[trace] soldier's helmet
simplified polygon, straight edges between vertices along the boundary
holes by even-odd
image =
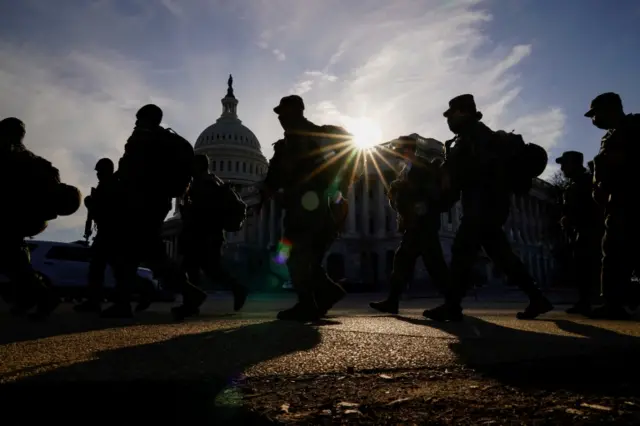
[[[25,124],[19,119],[14,117],[9,117],[0,121],[0,135],[6,137],[23,137],[26,132]]]
[[[68,216],[74,214],[80,207],[82,203],[82,195],[80,191],[77,187],[62,183],[57,186],[56,193],[56,213],[61,216]]]
[[[139,109],[137,113],[136,112],[136,117],[139,121],[156,125],[160,125],[162,121],[163,116],[163,112],[161,108],[154,104],[147,104]]]
[[[95,170],[95,171],[102,172],[113,172],[115,167],[113,162],[111,159],[107,158],[102,158],[96,163]]]
[[[390,144],[391,149],[397,151],[408,149],[415,149],[417,145],[417,141],[415,137],[411,135],[404,135],[406,136],[401,136],[391,141]]]

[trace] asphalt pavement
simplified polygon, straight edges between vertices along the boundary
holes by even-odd
[[[241,313],[233,313],[231,296],[216,293],[204,304],[199,317],[180,323],[173,323],[169,314],[170,304],[159,303],[130,320],[104,320],[92,315],[74,313],[69,304],[63,304],[45,324],[9,317],[6,306],[0,305],[0,383],[31,392],[44,386],[100,384],[122,392],[122,388],[151,383],[193,384],[209,381],[222,388],[244,377],[293,376],[361,371],[396,371],[410,369],[440,369],[462,365],[488,370],[495,365],[571,357],[598,357],[603,354],[640,352],[640,327],[636,321],[596,321],[566,314],[564,305],[536,320],[520,321],[514,315],[527,304],[467,300],[464,322],[452,324],[435,323],[420,317],[423,310],[440,302],[433,299],[415,299],[402,301],[400,316],[381,315],[368,307],[368,302],[380,296],[365,294],[351,295],[338,304],[327,319],[311,326],[274,320],[277,311],[295,303],[293,294],[251,296]],[[12,391],[15,398],[26,398],[26,394]]]

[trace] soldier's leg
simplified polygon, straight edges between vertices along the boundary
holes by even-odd
[[[323,316],[337,303],[346,295],[345,290],[337,283],[332,280],[328,275],[322,264],[325,255],[337,237],[336,233],[331,230],[325,234],[313,235],[316,239],[312,248],[316,254],[315,261],[312,265],[312,270],[311,275],[315,278],[314,285],[315,290],[314,297],[320,313]]]
[[[483,224],[474,222],[467,219],[463,218],[457,231],[452,248],[452,256],[450,270],[450,285],[445,290],[445,303],[442,305],[433,309],[427,310],[422,314],[426,317],[438,321],[458,321],[462,319],[462,310],[461,303],[466,293],[470,283],[471,272],[481,247]]]
[[[601,259],[599,258],[598,241],[596,236],[585,233],[581,233],[578,237],[575,245],[574,256],[574,274],[575,282],[578,292],[578,301],[574,306],[567,310],[567,313],[588,314],[591,308],[592,296],[599,283]]]
[[[43,281],[41,276],[32,268],[28,246],[21,240],[14,241],[3,241],[0,245],[0,268],[13,285],[13,305],[10,312],[15,315],[23,315],[36,306],[37,310],[30,317],[37,320],[46,318],[53,312],[60,302],[53,289],[48,287]]]
[[[184,247],[183,250],[183,255],[181,263],[181,271],[186,274],[189,281],[194,285],[200,287],[201,283],[200,274],[202,264],[201,255],[197,251],[197,247]]]
[[[313,266],[318,260],[317,250],[314,249],[313,244],[308,235],[289,235],[285,237],[291,244],[287,265],[292,284],[298,296],[298,303],[289,309],[279,312],[277,318],[281,320],[311,321],[319,318],[320,314],[315,301],[314,292],[314,281],[318,280],[313,275],[314,271],[317,272],[317,268]]]
[[[371,302],[370,307],[384,313],[398,314],[399,309],[399,301],[400,297],[404,291],[408,282],[412,277],[416,261],[420,254],[420,245],[419,234],[414,231],[405,231],[401,241],[394,255],[393,264],[390,280],[390,291],[387,299],[379,302]]]
[[[426,269],[440,294],[445,294],[450,284],[450,271],[445,259],[440,239],[439,233],[437,229],[432,230],[428,229],[421,233],[420,247],[421,256]]]
[[[173,290],[182,294],[183,304],[177,307],[172,308],[172,312],[177,320],[181,320],[187,317],[199,314],[199,308],[206,298],[206,293],[194,285],[188,280],[186,275],[178,264],[170,259],[166,253],[164,245],[159,234],[149,244],[144,261],[157,277],[169,286]]]
[[[496,225],[486,227],[483,234],[482,245],[490,259],[502,270],[510,281],[516,283],[521,290],[529,297],[530,303],[524,311],[517,314],[517,318],[522,319],[533,319],[542,314],[551,311],[553,308],[552,304],[546,299],[527,270],[525,265],[513,251],[506,235],[501,226]]]
[[[107,264],[107,258],[108,254],[105,240],[98,235],[91,248],[91,258],[89,266],[88,279],[88,295],[87,300],[75,306],[74,309],[77,312],[99,312],[101,309],[101,304],[104,298],[103,288]]]
[[[247,289],[234,277],[222,263],[222,241],[214,243],[202,248],[201,261],[201,267],[203,271],[211,281],[223,283],[227,288],[231,290],[234,297],[234,310],[237,311],[243,308],[246,301],[248,293]]]
[[[627,319],[629,315],[624,308],[626,294],[637,257],[637,245],[634,219],[627,219],[628,215],[626,212],[616,212],[607,216],[605,223],[605,232],[602,242],[602,253],[601,284],[605,305],[592,311],[591,316],[595,318],[612,319]]]
[[[133,315],[130,302],[131,298],[131,288],[136,279],[138,265],[140,261],[129,253],[110,253],[109,262],[112,268],[115,284],[113,296],[113,304],[101,312],[101,318],[131,318]]]

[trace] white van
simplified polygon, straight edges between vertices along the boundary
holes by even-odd
[[[89,265],[90,259],[90,249],[88,245],[79,243],[69,243],[35,240],[28,240],[27,244],[30,250],[32,264],[35,270],[39,272],[48,285],[59,290],[61,296],[77,298],[85,297],[87,293]],[[153,276],[152,271],[146,268],[138,268],[138,278],[151,282],[157,293],[157,300],[173,301],[176,297],[163,291],[157,280]],[[115,281],[111,268],[107,266],[105,276],[104,287],[107,293],[115,287]],[[0,286],[6,286],[10,283],[6,276],[0,274]]]

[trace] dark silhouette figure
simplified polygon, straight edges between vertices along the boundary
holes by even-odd
[[[531,319],[554,308],[536,285],[521,260],[513,253],[503,227],[508,217],[513,189],[508,169],[510,159],[504,151],[505,146],[496,133],[481,122],[482,114],[477,110],[473,96],[468,94],[451,99],[449,109],[444,113],[450,129],[456,136],[455,140],[446,142],[447,150],[445,169],[449,177],[445,179],[444,186],[456,194],[460,194],[463,216],[453,244],[451,266],[451,286],[445,295],[445,305],[423,312],[426,318],[443,321],[458,321],[462,319],[461,302],[467,292],[474,263],[481,247],[505,274],[509,281],[516,283],[531,300],[524,312],[518,313],[518,318]]]
[[[601,244],[604,218],[600,209],[592,197],[593,176],[584,167],[583,163],[584,159],[582,153],[574,151],[566,151],[556,160],[569,183],[563,192],[561,227],[568,238],[572,254],[572,278],[579,291],[579,300],[575,305],[567,310],[567,313],[590,314],[592,294],[595,288],[597,288],[600,280],[600,272]]]
[[[284,320],[313,321],[326,314],[345,294],[344,289],[328,277],[322,265],[324,255],[338,235],[347,216],[348,204],[343,195],[350,184],[350,174],[346,173],[342,180],[336,170],[340,170],[340,158],[346,158],[348,133],[342,129],[332,126],[318,126],[304,118],[304,102],[299,96],[292,95],[283,98],[274,110],[285,132],[285,138],[274,143],[274,155],[270,161],[268,172],[263,185],[263,200],[273,196],[281,202],[286,212],[284,220],[284,239],[287,243],[289,253],[286,261],[292,281],[299,300],[295,306],[279,313],[278,318]]]
[[[29,151],[22,142],[26,133],[24,122],[12,117],[0,120],[0,192],[4,200],[9,200],[11,204],[0,213],[0,222],[3,228],[0,243],[0,271],[8,277],[13,287],[13,294],[11,298],[14,302],[10,313],[17,315],[23,315],[36,308],[30,317],[37,320],[44,319],[58,306],[59,300],[52,289],[47,286],[31,266],[29,250],[24,239],[38,234],[45,230],[49,221],[61,215],[72,215],[80,206],[80,194],[77,188],[61,183],[58,170],[51,163]]]
[[[397,179],[391,183],[388,194],[390,206],[398,213],[398,230],[403,233],[402,240],[394,255],[389,296],[384,301],[370,303],[371,307],[381,312],[397,314],[399,309],[399,300],[414,272],[416,260],[421,257],[430,276],[439,290],[444,291],[449,287],[449,270],[445,260],[440,241],[441,213],[445,203],[441,196],[440,168],[444,155],[443,151],[435,158],[429,159],[416,156],[416,139],[412,137],[400,137],[394,145],[395,150],[405,161],[405,166],[400,172]]]
[[[171,198],[183,196],[191,177],[193,162],[193,147],[185,140],[173,132],[160,126],[163,111],[155,105],[146,105],[137,112],[135,129],[125,145],[125,152],[119,162],[117,173],[119,205],[116,230],[112,234],[110,259],[116,281],[115,303],[101,314],[105,317],[131,317],[130,295],[132,283],[136,281],[137,268],[142,261],[153,270],[154,275],[183,296],[183,305],[173,308],[172,312],[178,320],[197,314],[199,305],[206,299],[206,294],[188,281],[178,266],[168,258],[161,236],[161,231],[164,220],[171,208]]]
[[[247,297],[247,289],[238,282],[221,263],[222,251],[225,240],[224,231],[225,215],[229,214],[229,205],[225,202],[228,198],[226,192],[232,190],[214,174],[209,172],[209,161],[207,155],[196,155],[194,159],[193,179],[186,194],[184,203],[179,207],[182,219],[182,228],[179,246],[183,256],[182,267],[191,282],[195,285],[200,286],[200,271],[202,270],[209,280],[222,282],[230,288],[234,296],[234,310],[239,310],[243,307]]]
[[[110,241],[108,236],[116,231],[117,221],[115,221],[118,197],[117,192],[118,188],[114,173],[114,163],[108,158],[102,158],[96,164],[95,169],[97,173],[98,183],[97,187],[91,189],[91,194],[85,198],[85,203],[88,213],[86,222],[84,238],[88,241],[93,232],[93,225],[95,224],[97,231],[91,246],[91,257],[88,276],[88,295],[87,300],[75,306],[74,310],[78,312],[100,312],[104,294],[103,287],[110,249],[108,245]]]
[[[620,96],[610,92],[597,96],[591,103],[591,108],[584,116],[591,118],[594,126],[607,131],[602,139],[599,152],[594,159],[594,198],[605,208],[605,232],[602,244],[602,260],[601,283],[605,304],[593,310],[592,318],[626,319],[629,315],[624,308],[630,290],[630,277],[640,258],[640,247],[638,241],[640,234],[640,224],[638,220],[640,209],[637,192],[640,182],[637,166],[637,162],[640,157],[640,146],[637,141],[640,136],[640,114],[625,114]]]

